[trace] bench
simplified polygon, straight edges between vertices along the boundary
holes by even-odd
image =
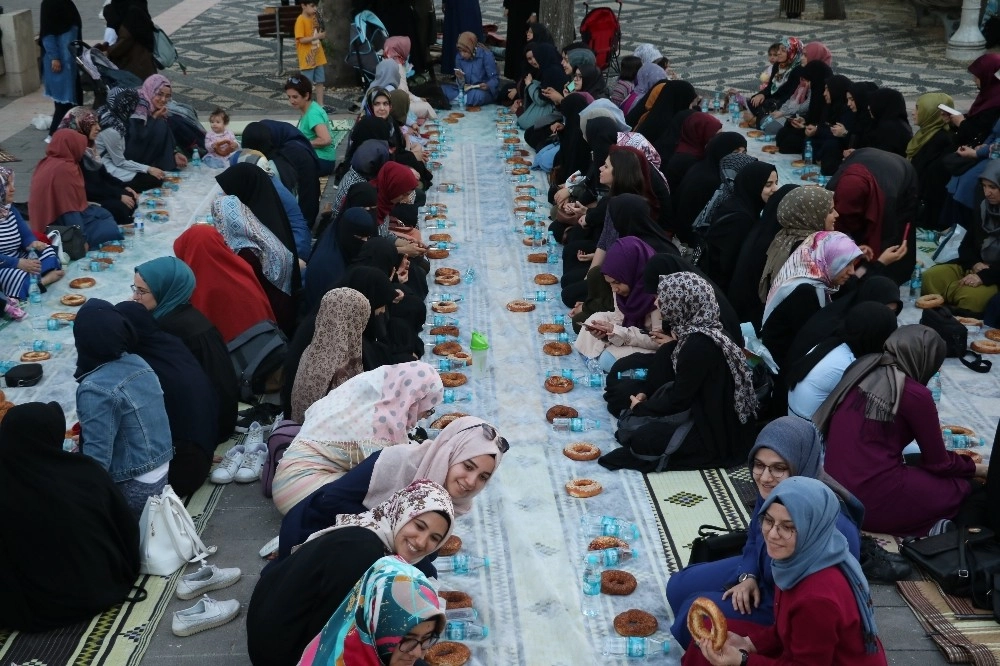
[[[295,6],[278,5],[280,6],[266,6],[262,14],[257,15],[258,35],[265,38],[277,38],[277,73],[280,77],[284,70],[283,59],[283,43],[285,39],[294,39],[294,30],[296,21],[301,12],[301,7]]]

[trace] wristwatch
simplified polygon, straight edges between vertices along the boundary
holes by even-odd
[[[741,583],[748,579],[752,579],[756,581],[758,577],[754,574],[750,573],[743,573],[738,577],[738,582]]]
[[[743,649],[738,650],[741,654],[741,659],[740,666],[747,666],[750,654],[747,650]]]

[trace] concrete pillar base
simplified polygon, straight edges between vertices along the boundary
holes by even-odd
[[[41,86],[38,71],[38,47],[36,43],[32,20],[31,10],[20,10],[9,13],[0,14],[0,29],[2,33],[3,60],[6,71],[0,79],[0,93],[6,96],[19,97],[35,91]]]

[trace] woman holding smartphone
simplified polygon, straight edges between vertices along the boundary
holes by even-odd
[[[495,103],[499,90],[499,75],[495,59],[492,53],[478,42],[476,35],[471,32],[464,32],[458,37],[457,54],[454,69],[456,85],[464,87],[466,106],[480,106]],[[456,96],[459,91],[456,86]]]

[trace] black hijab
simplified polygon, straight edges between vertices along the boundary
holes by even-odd
[[[42,0],[40,8],[39,39],[43,38],[49,35],[62,35],[75,26],[78,30],[77,38],[82,38],[82,20],[77,8],[72,0]]]
[[[815,125],[822,121],[826,114],[826,104],[824,93],[828,79],[833,75],[831,68],[820,60],[811,60],[801,69],[800,78],[808,81],[810,89],[810,98],[808,110],[805,117],[807,124]]]
[[[830,102],[827,106],[825,111],[826,115],[825,120],[830,123],[842,122],[849,129],[848,123],[845,123],[844,118],[850,118],[849,114],[853,114],[847,104],[847,93],[851,90],[852,83],[848,77],[834,74],[826,79],[826,86],[830,93]]]
[[[871,93],[869,100],[869,106],[872,117],[869,133],[865,141],[866,145],[879,148],[905,157],[907,144],[912,137],[912,128],[909,123],[905,100],[899,91],[888,88],[881,88]]]
[[[600,116],[588,120],[585,137],[591,154],[590,165],[587,174],[589,188],[595,190],[599,185],[599,170],[604,164],[608,157],[611,147],[617,145],[618,137],[618,124],[612,119],[604,116]]]
[[[633,236],[642,240],[652,247],[657,253],[677,253],[676,248],[656,221],[651,218],[649,204],[645,197],[635,194],[620,194],[611,198],[608,204],[608,215],[618,233],[619,238]]]
[[[582,77],[581,88],[580,92],[586,92],[591,94],[594,99],[604,98],[608,96],[607,87],[602,72],[594,65],[584,63],[575,68],[580,71]]]
[[[135,344],[136,336],[135,330],[109,302],[99,299],[90,299],[80,309],[75,320],[73,330],[77,355],[77,366],[74,376],[78,381],[84,376],[106,363],[116,360],[126,353]]]
[[[574,93],[565,97],[559,105],[564,117],[564,127],[560,134],[560,145],[556,163],[560,168],[560,175],[564,179],[578,171],[582,174],[587,174],[591,164],[591,154],[580,129],[580,112],[590,104],[585,95]]]
[[[661,135],[667,130],[674,115],[679,112],[688,109],[697,96],[694,88],[689,82],[681,80],[670,80],[657,85],[660,89],[656,100],[645,118],[635,127],[635,131],[646,137],[654,145]],[[651,93],[658,88],[654,87]]]
[[[375,211],[367,211],[366,207],[375,205],[377,198],[375,187],[368,183],[358,183],[350,189],[344,203],[340,218],[337,222],[334,231],[337,237],[340,251],[344,261],[347,265],[352,264],[365,241],[357,237],[362,237],[367,239],[378,235],[378,226],[375,220]],[[353,210],[350,216],[346,213]]]
[[[0,587],[3,591],[3,602],[0,606],[0,627],[30,632],[40,632],[85,621],[124,600],[139,574],[139,528],[134,516],[107,471],[86,455],[63,452],[62,447],[66,425],[63,411],[58,403],[30,402],[10,408],[0,426],[0,510],[4,516],[6,537],[0,552]],[[67,558],[67,547],[73,551]]]
[[[851,85],[849,91],[855,102],[854,125],[851,129],[851,135],[850,146],[855,147],[861,147],[861,140],[872,125],[872,118],[869,107],[870,95],[879,88],[876,83],[870,82],[856,82]]]
[[[142,305],[134,301],[124,301],[113,307],[131,325],[136,334],[129,351],[142,357],[154,371],[160,383],[173,441],[194,444],[210,457],[214,451],[217,429],[218,397],[209,379],[195,357],[179,338],[163,331],[148,310]]]
[[[354,260],[351,266],[365,266],[377,269],[388,277],[393,274],[393,270],[398,268],[402,258],[397,249],[394,240],[389,237],[373,237],[364,242]]]
[[[758,219],[766,203],[762,200],[761,193],[771,174],[776,171],[776,167],[770,163],[759,161],[755,161],[742,169],[734,179],[733,188],[733,196],[721,204],[716,215],[717,220],[725,213],[738,209]]]
[[[338,286],[352,288],[364,295],[371,307],[371,315],[363,333],[363,343],[362,356],[363,366],[366,371],[392,363],[392,344],[389,338],[389,317],[387,313],[376,314],[376,309],[389,306],[397,294],[387,275],[375,268],[364,266],[353,266]]]
[[[366,141],[373,140],[386,142],[392,148],[398,148],[398,142],[393,137],[392,127],[387,120],[367,115],[358,120],[351,132],[349,149],[344,161],[350,163],[355,151]]]
[[[274,162],[280,179],[284,186],[290,191],[297,191],[298,177],[294,165],[279,154],[274,145],[272,134],[268,126],[261,122],[252,122],[246,126],[241,137],[241,145],[243,149],[258,151]]]
[[[755,328],[759,329],[763,318],[764,304],[760,299],[757,286],[764,271],[767,260],[767,249],[781,228],[777,218],[778,205],[787,194],[800,186],[793,184],[783,186],[770,196],[762,211],[759,222],[752,226],[743,243],[734,268],[727,295],[741,321],[748,321],[754,324]]]
[[[746,137],[737,132],[723,132],[714,136],[707,144],[705,158],[692,165],[683,178],[678,189],[673,198],[676,203],[674,218],[675,230],[682,241],[689,242],[691,225],[709,202],[720,185],[720,171],[719,162],[725,156],[741,148],[747,149]]]
[[[275,235],[278,239],[293,254],[293,290],[301,284],[298,275],[298,255],[290,223],[277,191],[266,172],[251,163],[236,163],[215,177],[217,182],[226,194],[235,196],[251,210],[256,218]]]
[[[807,320],[795,338],[786,355],[787,363],[793,363],[807,354],[811,349],[829,336],[831,331],[835,331],[851,309],[861,303],[872,302],[885,306],[894,305],[897,318],[902,309],[899,287],[892,279],[879,275],[864,277],[854,290],[835,299]]]
[[[144,2],[143,3],[134,2],[129,7],[123,18],[122,26],[127,29],[132,38],[143,47],[148,50],[153,51],[155,47],[154,30],[155,28],[152,19]]]
[[[800,381],[804,380],[811,370],[837,346],[846,342],[856,359],[868,354],[881,353],[887,339],[896,329],[898,325],[895,314],[882,304],[875,302],[862,302],[853,306],[831,336],[821,342],[791,366],[786,374],[786,381],[789,389],[793,389]]]
[[[657,253],[651,257],[647,263],[643,272],[643,288],[647,293],[654,294],[658,292],[660,277],[675,273],[688,272],[696,274],[712,286],[720,309],[720,320],[727,335],[738,345],[742,347],[745,343],[740,327],[741,321],[727,298],[713,281],[698,268],[687,260],[675,254],[669,253]]]
[[[555,47],[554,39],[551,33],[545,25],[536,21],[535,23],[528,24],[533,34],[533,38],[529,43],[529,45],[542,43],[549,44]]]

